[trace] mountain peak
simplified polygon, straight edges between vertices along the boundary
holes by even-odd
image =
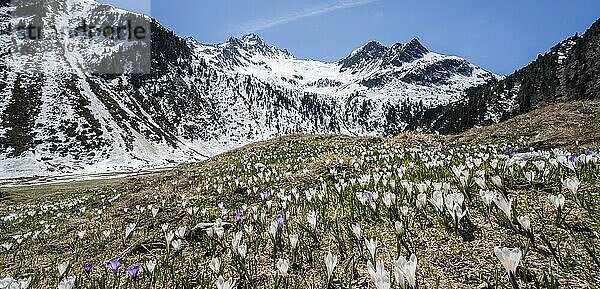
[[[241,41],[245,44],[249,46],[260,45],[265,45],[265,42],[257,34],[251,33],[243,36],[242,35]]]
[[[260,55],[272,57],[275,56],[287,57],[286,58],[293,56],[285,49],[280,49],[269,45],[260,37],[256,34],[251,33],[244,35],[240,38],[234,37],[230,37],[227,42],[219,45],[220,46],[229,49],[240,51],[244,51],[252,55]]]
[[[412,40],[404,44],[400,43],[397,43],[393,45],[384,58],[383,65],[400,66],[404,63],[408,63],[421,58],[427,54],[430,51],[422,45],[415,37]]]
[[[406,53],[411,54],[416,56],[421,57],[429,52],[429,50],[422,45],[417,38],[413,38],[413,39],[404,45],[403,49]]]
[[[344,71],[350,68],[360,68],[370,62],[374,60],[379,59],[385,55],[389,48],[376,41],[370,41],[365,44],[352,52],[349,56],[339,62],[341,65],[341,71]]]

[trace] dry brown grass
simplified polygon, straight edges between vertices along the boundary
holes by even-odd
[[[503,142],[507,140],[515,141],[522,137],[530,146],[541,148],[557,147],[568,148],[600,148],[600,101],[587,101],[585,102],[574,102],[554,104],[513,118],[501,123],[485,127],[472,129],[461,134],[449,137],[449,140],[456,141],[460,143],[481,142]]]

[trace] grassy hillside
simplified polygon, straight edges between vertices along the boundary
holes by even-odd
[[[570,149],[598,149],[600,145],[600,102],[594,101],[587,101],[583,102],[573,102],[550,105],[516,117],[501,123],[485,127],[472,129],[456,136],[450,137],[450,140],[455,140],[466,143],[474,142],[514,141],[523,140],[527,145],[537,148],[545,148],[560,147]]]
[[[30,288],[52,288],[72,282],[81,288],[229,288],[215,286],[219,276],[236,282],[237,288],[375,288],[387,288],[386,279],[397,289],[405,278],[407,288],[411,288],[412,271],[399,256],[409,260],[412,254],[416,257],[415,287],[424,288],[510,288],[509,277],[493,248],[519,248],[521,255],[513,280],[522,288],[597,288],[600,284],[600,249],[598,245],[600,190],[600,166],[598,153],[583,148],[597,146],[597,106],[575,104],[544,108],[545,117],[531,113],[495,127],[478,129],[453,137],[406,134],[390,139],[331,136],[292,136],[251,145],[200,163],[183,165],[166,173],[103,183],[81,183],[9,190],[1,194],[0,219],[0,275],[30,279]],[[338,259],[332,274],[328,276],[325,258],[330,253]],[[120,265],[114,274],[106,264],[120,257]],[[369,264],[381,262],[386,272],[369,270]],[[550,146],[567,146],[573,151],[550,150]],[[58,264],[68,264],[66,271],[59,277]],[[135,279],[131,277],[139,261],[140,269]],[[565,204],[551,202],[562,195]],[[92,264],[88,274],[84,269],[85,264]],[[490,197],[488,206],[481,192]],[[573,145],[575,138],[581,142],[578,148]]]

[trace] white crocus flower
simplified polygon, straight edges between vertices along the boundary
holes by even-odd
[[[392,204],[395,197],[392,193],[388,192],[385,192],[383,196],[383,202],[386,207],[386,208],[390,208]]]
[[[394,225],[396,234],[399,236],[405,235],[404,234],[404,226],[402,222],[400,221],[395,221]]]
[[[404,275],[402,272],[402,270],[397,261],[395,262],[394,263],[394,275],[396,283],[400,288],[404,289],[406,280],[405,281]]]
[[[500,176],[492,176],[491,179],[492,183],[497,187],[501,189],[503,188],[503,185],[502,180]]]
[[[179,227],[175,233],[177,237],[179,237],[181,239],[185,239],[186,227],[182,226],[183,227]]]
[[[328,252],[325,256],[324,260],[325,262],[328,278],[328,280],[332,278],[331,277],[336,266],[337,266],[338,260],[337,256],[332,254],[331,252]]]
[[[581,183],[578,178],[573,178],[571,179],[567,179],[563,181],[563,185],[574,195],[577,195],[578,190]]]
[[[151,208],[151,213],[153,218],[157,218],[156,217],[159,211],[159,208]]]
[[[525,215],[526,216],[521,216],[517,217],[517,220],[524,230],[529,232],[530,230],[530,226],[531,224],[530,219],[529,217]]]
[[[452,216],[456,223],[460,223],[463,217],[464,218],[468,211],[468,209],[466,209],[463,211],[461,207],[457,204],[455,204],[453,209],[453,213]]]
[[[8,251],[12,248],[13,244],[14,243],[3,243],[1,246],[7,251]]]
[[[176,235],[172,232],[174,231],[171,231],[165,234],[165,239],[167,243],[167,247],[168,249],[171,245],[171,241],[172,242],[175,236]]]
[[[375,260],[377,247],[377,240],[376,238],[370,239],[365,238],[365,243],[368,250],[371,256],[371,260]]]
[[[246,258],[247,249],[247,245],[245,244],[241,244],[237,246],[237,252],[243,260],[244,259]]]
[[[289,261],[286,259],[279,259],[277,262],[276,266],[283,278],[287,277],[289,265]]]
[[[299,237],[297,234],[290,234],[289,237],[291,249],[294,250],[297,248]]]
[[[224,280],[222,276],[219,276],[216,282],[216,285],[217,289],[234,289],[235,287],[235,280],[231,279],[231,278],[226,281]]]
[[[425,193],[420,193],[418,196],[417,194],[416,205],[419,208],[424,208],[426,206],[427,200],[427,194]]]
[[[402,206],[400,209],[401,212],[404,217],[407,217],[409,213],[409,208],[406,206]]]
[[[220,269],[221,263],[219,258],[217,257],[216,257],[212,259],[209,264],[209,268],[217,275],[220,273]]]
[[[507,248],[494,247],[494,252],[497,257],[502,263],[504,267],[508,274],[511,284],[516,285],[516,270],[520,261],[522,254],[521,250],[518,248],[511,249]]]
[[[192,216],[192,217],[197,215],[199,211],[199,208],[197,207],[188,207],[186,210],[186,211],[188,214],[188,215]]]
[[[216,219],[213,225],[213,231],[217,236],[220,241],[223,239],[224,231],[223,223],[221,219],[219,218],[217,219]]]
[[[252,236],[253,229],[253,225],[251,224],[247,224],[249,225],[244,225],[244,230],[248,236]]]
[[[536,175],[534,171],[527,171],[529,172],[525,172],[525,177],[529,183],[533,183],[533,182],[535,179]]]
[[[476,179],[475,177],[475,182],[480,188],[484,190],[487,189],[487,185],[485,179],[482,177],[477,177]]]
[[[360,226],[358,224],[354,224],[350,226],[353,233],[359,241],[361,239],[362,235]]]
[[[367,266],[368,271],[375,285],[376,289],[389,289],[391,286],[391,281],[389,272],[386,270],[382,261],[378,260],[375,267],[373,267],[372,261],[368,261]]]
[[[135,223],[131,223],[127,225],[125,229],[125,239],[128,239],[131,234],[135,229],[136,228],[136,224]]]
[[[75,282],[76,278],[74,277],[68,277],[60,282],[58,286],[58,289],[71,289],[75,288]]]
[[[408,261],[404,256],[400,256],[395,263],[395,267],[398,267],[411,288],[416,288],[416,274],[417,258],[415,254],[412,254]]]
[[[512,220],[512,204],[513,200],[512,199],[508,200],[501,194],[500,194],[494,199],[494,203],[505,213],[506,217],[510,220]]]
[[[464,201],[464,195],[461,193],[454,193],[446,196],[444,203],[446,207],[447,210],[452,214],[453,208],[454,210],[455,205],[462,206],[462,205]]]
[[[511,248],[506,248],[495,247],[494,252],[497,257],[501,261],[507,272],[516,272],[516,269],[520,261],[521,257],[521,250],[518,248],[509,249]]]
[[[275,238],[277,233],[278,227],[278,223],[275,219],[275,221],[272,221],[269,227],[268,231],[272,238]]]
[[[175,240],[172,241],[172,246],[175,252],[176,251],[177,251],[181,249],[183,244],[181,240],[179,239]]]
[[[562,208],[564,208],[565,199],[564,195],[560,194],[559,194],[556,196],[549,194],[548,197],[549,200],[554,206],[557,210],[562,210]]]
[[[429,200],[432,205],[439,211],[437,212],[443,212],[444,200],[443,195],[441,191],[435,191],[433,194],[431,199]]]
[[[497,195],[496,192],[487,190],[481,190],[480,193],[480,195],[483,199],[485,203],[488,208],[490,207],[492,202],[495,200]]]
[[[155,260],[148,260],[145,265],[148,272],[152,275],[153,275],[157,264],[157,261]]]
[[[58,273],[59,279],[63,277],[67,270],[70,264],[68,263],[70,262],[65,262],[63,263],[59,263],[57,267],[58,269]]]
[[[234,233],[232,240],[232,249],[235,251],[241,242],[243,235],[242,231],[241,231]]]

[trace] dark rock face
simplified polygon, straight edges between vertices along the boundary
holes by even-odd
[[[471,76],[473,69],[466,60],[458,59],[445,59],[425,67],[416,71],[412,71],[402,77],[402,80],[408,83],[423,85],[435,85],[444,84],[448,79],[454,75]]]

